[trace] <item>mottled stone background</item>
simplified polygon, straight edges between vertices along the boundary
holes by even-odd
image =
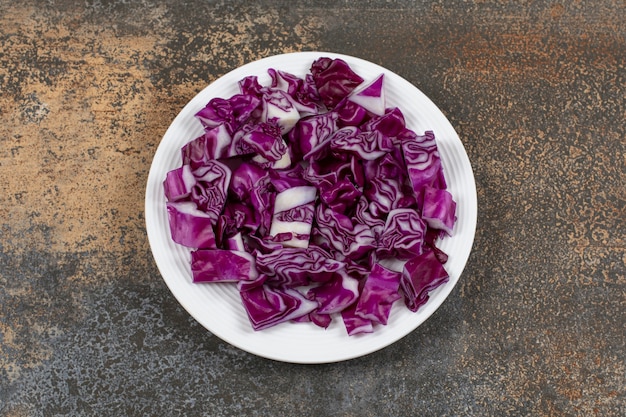
[[[226,416],[626,416],[626,149],[626,5],[622,0],[554,1],[258,1],[1,1],[0,13],[0,416],[96,415],[101,416],[187,415]],[[172,119],[193,96],[212,81],[241,64],[275,53],[321,49],[358,56],[390,68],[416,85],[440,107],[458,131],[472,162],[478,187],[479,217],[474,249],[459,284],[441,308],[420,328],[394,345],[362,358],[333,365],[299,366],[261,359],[232,347],[208,333],[181,308],[162,281],[147,244],[143,203],[145,185],[153,154]]]

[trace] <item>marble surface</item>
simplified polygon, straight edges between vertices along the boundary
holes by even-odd
[[[0,1],[0,416],[133,416],[156,415],[231,416],[626,416],[626,122],[626,6],[623,1],[362,1],[93,1]],[[384,66],[406,78],[427,94],[449,118],[467,149],[476,177],[479,206],[477,234],[467,268],[449,298],[425,324],[392,346],[359,359],[328,365],[293,365],[259,358],[226,344],[197,324],[174,299],[158,273],[147,241],[143,207],[145,185],[152,157],[167,127],[186,102],[210,82],[242,64],[271,54],[318,49],[357,56]]]

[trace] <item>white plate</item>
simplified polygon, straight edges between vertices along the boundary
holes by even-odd
[[[212,334],[241,349],[259,356],[280,361],[296,363],[325,363],[341,361],[365,355],[390,345],[411,332],[432,315],[448,296],[460,277],[469,256],[474,238],[477,215],[477,201],[475,184],[471,165],[462,143],[451,124],[431,100],[412,84],[385,68],[355,57],[325,52],[303,52],[273,56],[250,63],[236,69],[215,81],[203,90],[186,105],[167,130],[154,156],[147,183],[145,210],[148,237],[155,261],[168,287],[183,307]],[[267,69],[272,68],[279,69],[301,76],[308,73],[311,63],[321,56],[344,59],[364,80],[370,80],[381,74],[385,74],[387,104],[400,108],[406,119],[407,126],[420,135],[426,130],[434,130],[449,188],[457,203],[457,220],[454,236],[441,240],[438,246],[450,256],[446,268],[450,276],[449,281],[430,294],[430,300],[415,313],[408,310],[401,301],[394,304],[388,324],[376,327],[374,333],[348,337],[340,317],[326,330],[309,323],[284,323],[257,333],[252,329],[234,284],[193,284],[190,269],[190,253],[188,249],[174,243],[171,239],[162,184],[167,172],[181,165],[180,147],[202,133],[202,127],[194,116],[213,97],[228,98],[238,92],[237,82],[248,75],[258,75],[260,84],[267,84],[270,80]]]

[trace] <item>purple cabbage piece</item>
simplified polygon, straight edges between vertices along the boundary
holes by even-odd
[[[273,214],[269,233],[269,237],[272,241],[279,242],[286,247],[295,247],[304,248],[308,247],[313,220],[314,208],[314,203],[317,193],[317,188],[310,186],[297,186],[285,190],[276,194],[273,206]]]
[[[180,202],[167,202],[166,205],[168,216],[171,235],[174,242],[192,248],[215,248],[216,244],[215,235],[213,229],[214,219],[208,214],[199,210],[194,202],[188,201]]]
[[[320,314],[315,310],[305,315],[297,318],[290,321],[296,323],[312,323],[319,327],[326,328],[329,326],[332,321],[332,316],[328,314]]]
[[[372,230],[368,225],[364,224],[354,223],[351,218],[344,214],[336,212],[323,204],[319,204],[316,213],[317,229],[320,234],[326,238],[335,249],[345,256],[353,259],[357,259],[376,248],[376,239]]]
[[[261,117],[262,121],[274,123],[279,126],[281,134],[287,134],[295,125],[300,118],[300,115],[296,107],[292,98],[286,93],[280,90],[276,90],[266,89],[262,95],[263,111]]]
[[[238,151],[233,153],[233,155],[241,155],[253,153],[258,154],[268,161],[279,161],[287,151],[287,146],[282,138],[280,127],[273,122],[252,124],[245,125],[238,131],[234,134],[233,142]]]
[[[415,312],[428,301],[430,292],[437,288],[449,280],[449,276],[443,265],[439,261],[434,251],[429,250],[410,260],[405,263],[400,281],[400,285],[405,296],[405,304],[411,311]]]
[[[297,248],[308,248],[310,240],[310,233],[284,232],[274,234],[270,234],[270,236],[267,236],[263,239],[269,242],[273,242],[280,243],[280,245],[284,247]]]
[[[369,210],[370,204],[365,196],[361,196],[358,200],[355,209],[354,219],[355,219],[357,223],[364,224],[368,225],[372,231],[376,241],[378,241],[379,237],[382,233],[384,229],[386,221],[381,218],[372,215]]]
[[[243,236],[244,244],[246,247],[248,252],[253,253],[259,253],[268,254],[283,248],[282,244],[266,237],[264,238],[260,237],[255,234],[246,234]]]
[[[362,317],[356,314],[356,309],[357,303],[355,303],[347,308],[341,311],[341,315],[344,325],[349,336],[353,336],[359,334],[363,334],[372,333],[374,330],[372,321],[368,319]]]
[[[392,139],[395,145],[400,146],[405,141],[413,141],[418,140],[418,135],[412,130],[408,129],[404,129],[394,137]]]
[[[341,131],[341,129],[335,132],[318,143],[309,151],[302,156],[303,160],[309,163],[313,161],[319,161],[323,160],[327,158],[331,158],[337,160],[347,160],[349,155],[336,152],[331,152],[333,151],[330,145],[332,141],[334,135],[338,134],[348,134]],[[345,129],[350,129],[346,127]]]
[[[304,178],[311,184],[321,189],[331,188],[335,184],[342,179],[353,177],[351,162],[332,159],[320,161],[311,160],[304,172]]]
[[[401,185],[397,178],[381,176],[376,176],[369,181],[365,189],[364,194],[368,199],[370,212],[375,216],[381,218],[391,211],[397,203],[403,196]]]
[[[406,127],[404,116],[398,108],[388,109],[384,114],[373,118],[361,126],[362,131],[376,131],[388,138],[394,138],[399,135],[403,134],[407,130]]]
[[[181,150],[181,154],[183,161],[183,165],[189,165],[194,169],[203,165],[211,160],[225,158],[237,155],[236,151],[232,146],[233,138],[226,125],[223,124],[207,130],[200,136],[186,144]]]
[[[359,281],[363,281],[369,274],[372,268],[372,262],[368,259],[358,261],[354,261],[348,258],[341,259],[340,255],[336,257],[341,260],[346,263],[345,269],[346,273],[353,277],[357,278]]]
[[[402,260],[410,259],[421,254],[426,230],[426,226],[416,210],[412,209],[396,209],[389,212],[383,231],[379,239],[378,244],[377,254],[381,259],[388,258],[396,258]]]
[[[248,190],[249,194],[242,200],[255,212],[255,217],[258,221],[258,233],[263,237],[269,230],[271,223],[274,201],[276,194],[272,186],[269,174],[265,174],[261,179],[256,177],[253,170],[246,170],[238,171],[241,175],[238,180],[242,180],[242,184],[247,183],[252,183],[252,187]],[[245,180],[248,177],[250,181]],[[252,176],[246,177],[247,174]]]
[[[307,186],[298,186],[289,188],[277,194],[274,204],[274,214],[294,208],[315,201],[317,193],[317,189],[315,187],[306,185]]]
[[[401,273],[389,270],[377,263],[373,267],[371,272],[366,280],[362,290],[355,310],[355,314],[365,319],[386,325],[388,320],[393,303],[401,298],[399,291]]]
[[[381,116],[385,113],[386,105],[384,88],[384,74],[382,74],[368,83],[364,83],[359,86],[348,96],[348,100],[357,104],[371,113]]]
[[[336,130],[326,138],[326,140],[318,144],[306,154],[302,157],[306,160],[315,160],[319,161],[329,156],[334,159],[346,161],[350,155],[338,147],[336,148],[340,151],[335,151],[332,143],[344,143],[355,137],[359,132],[359,128],[355,126],[346,126]]]
[[[408,183],[405,166],[398,148],[393,148],[393,150],[377,160],[373,161],[368,161],[364,166],[365,177],[366,184],[364,194],[370,202],[370,211],[374,217],[383,217],[393,209],[411,207],[417,204],[412,191]]]
[[[255,114],[254,122],[269,122],[274,123],[280,127],[281,134],[285,134],[289,132],[300,118],[298,107],[306,107],[288,93],[289,87],[281,84],[280,88],[267,87],[260,85],[256,76],[250,76],[241,80],[239,83],[240,90],[243,95],[248,95],[254,97],[261,102],[260,109],[260,114]],[[270,69],[270,75],[273,74]]]
[[[393,143],[391,139],[377,130],[369,131],[354,132],[354,134],[336,134],[350,128],[344,128],[332,135],[330,146],[334,151],[339,151],[353,154],[365,160],[374,160],[383,156],[393,149]]]
[[[307,223],[312,224],[314,219],[315,209],[315,204],[312,202],[305,204],[295,207],[274,214],[274,219],[283,222],[303,222]]]
[[[362,194],[349,179],[343,178],[330,187],[324,188],[320,194],[320,199],[331,209],[336,212],[344,213],[349,211],[359,200]]]
[[[347,96],[359,85],[364,81],[359,75],[354,72],[346,62],[340,59],[334,59],[323,57],[313,62],[310,71],[318,91],[320,97],[325,105],[330,109],[334,107],[343,99]]]
[[[409,177],[411,183],[416,197],[420,200],[425,187],[445,189],[446,185],[438,149],[433,131],[427,131],[424,135],[417,137],[416,141],[402,141],[402,149]]]
[[[184,165],[167,173],[164,183],[164,192],[169,202],[175,202],[190,201],[194,203],[198,210],[204,212],[212,219],[212,223],[216,224],[219,216],[225,204],[227,191],[230,183],[231,175],[231,171],[227,166],[216,160],[212,160],[193,170],[190,165]]]
[[[326,141],[333,133],[337,128],[337,115],[334,113],[323,113],[325,114],[316,115],[300,119],[288,135],[288,139],[293,149],[295,160],[301,160],[303,156],[309,153],[321,143],[326,143]]]
[[[243,230],[253,232],[258,229],[260,223],[259,217],[255,211],[251,207],[244,203],[232,201],[225,205],[222,217],[224,217],[233,227],[236,231]]]
[[[287,93],[292,99],[296,108],[300,114],[308,115],[309,114],[319,114],[323,109],[315,84],[310,74],[303,79],[287,72],[271,68],[267,71],[272,80],[271,88],[281,90]]]
[[[243,95],[255,97],[260,103],[260,99],[265,89],[258,81],[258,76],[247,76],[242,79],[238,82],[240,93]]]
[[[456,204],[448,193],[433,132],[419,136],[406,127],[403,114],[398,108],[385,108],[384,75],[366,83],[341,59],[319,58],[304,79],[270,68],[271,85],[263,87],[253,75],[239,82],[240,93],[228,99],[214,99],[196,114],[205,133],[182,148],[183,166],[168,173],[164,186],[173,241],[195,248],[193,270],[199,281],[236,281],[253,328],[260,330],[285,321],[308,322],[327,328],[334,314],[340,312],[349,335],[372,332],[376,323],[386,324],[392,304],[404,293],[406,305],[415,310],[428,299],[428,292],[448,279],[442,266],[448,256],[436,247],[437,238],[453,231]],[[387,270],[377,262],[386,258],[408,260],[402,273]],[[428,280],[423,276],[436,260],[440,267]],[[295,288],[301,286],[309,288],[306,296]]]
[[[443,231],[450,236],[452,236],[455,222],[456,204],[451,194],[447,190],[429,187],[424,187],[422,217],[429,227]]]
[[[365,173],[363,163],[363,161],[358,159],[357,157],[353,156],[350,160],[350,164],[351,176],[350,178],[354,183],[357,186],[362,190],[365,185]]]
[[[338,125],[341,127],[350,126],[359,126],[366,122],[370,116],[367,110],[361,106],[349,100],[343,100],[334,108],[333,113],[336,113]]]
[[[195,185],[196,181],[189,165],[184,165],[176,169],[169,171],[164,182],[164,191],[167,201],[171,202],[184,200],[188,200],[188,198],[191,194],[192,187]]]
[[[268,173],[257,165],[243,162],[232,172],[231,181],[229,187],[229,191],[235,195],[240,201],[245,201],[249,199],[251,190],[263,179],[268,177]]]
[[[378,177],[389,178],[393,178],[397,179],[399,183],[403,183],[407,182],[408,178],[402,153],[400,148],[396,147],[392,147],[384,156],[374,161],[363,161],[363,165],[365,181]]]
[[[240,282],[239,287],[240,296],[244,307],[254,330],[258,331],[292,320],[294,320],[307,315],[317,308],[317,303],[313,301],[309,300],[296,290],[291,288],[281,288],[271,287],[267,285],[246,285]]]
[[[270,161],[261,155],[255,155],[250,161],[254,163],[263,169],[269,170],[273,169],[276,170],[280,170],[290,168],[292,165],[291,157],[291,153],[288,148],[286,153],[285,151],[280,160],[274,161]]]
[[[228,214],[224,214],[219,216],[217,223],[214,226],[214,230],[216,245],[217,248],[224,249],[228,246],[228,240],[232,237],[236,235],[239,231],[236,225],[237,221]],[[230,204],[225,207],[228,209]]]
[[[270,170],[269,173],[273,188],[279,193],[293,187],[312,185],[304,178],[305,174],[305,171],[301,164],[297,164],[288,169],[276,170]]]
[[[446,233],[438,229],[427,228],[425,236],[425,243],[426,247],[434,252],[437,258],[441,264],[445,264],[448,259],[448,255],[436,246],[437,239],[442,236],[442,233]]]
[[[268,276],[268,282],[272,282],[275,285],[288,285],[292,286],[303,285],[307,285],[311,282],[325,282],[332,278],[333,274],[344,267],[344,263],[336,260],[327,252],[315,245],[305,249],[301,248],[284,248],[276,250],[268,254],[257,254],[257,267],[260,272]]]
[[[315,202],[311,202],[274,213],[268,239],[279,242],[286,247],[292,247],[305,248],[309,247],[311,230],[314,219],[315,209]]]
[[[221,125],[225,126],[227,132],[231,135],[253,115],[261,103],[261,100],[256,96],[248,94],[236,94],[229,99],[217,98],[211,99],[204,108],[197,112],[195,116],[201,123],[207,131],[211,130]]]
[[[227,166],[217,160],[213,160],[201,167],[193,171],[196,182],[191,191],[191,200],[195,202],[199,209],[207,213],[213,220],[213,224],[217,223],[217,220],[223,209],[226,199],[231,177],[231,171]]]
[[[243,240],[242,233],[238,231],[237,233],[226,239],[225,246],[227,250],[232,251],[247,252],[245,244]]]
[[[325,329],[329,327],[332,321],[332,316],[329,314],[321,314],[314,310],[306,316],[302,316],[299,318],[293,320],[293,322],[299,323],[300,322],[311,322],[316,325]]]
[[[262,237],[269,230],[272,220],[272,209],[276,194],[273,189],[269,174],[261,168],[253,164],[244,162],[235,169],[233,173],[229,190],[240,201],[250,208],[254,214],[255,229]]]
[[[312,224],[314,219],[315,209],[315,205],[314,201],[309,203],[305,204],[282,211],[275,214],[274,219],[285,222],[304,222]]]
[[[334,275],[332,279],[322,285],[311,288],[307,293],[307,297],[318,302],[319,306],[316,312],[323,314],[331,314],[338,313],[352,304],[358,299],[359,293],[359,280],[352,277],[344,270],[339,270]]]
[[[212,249],[214,250],[197,250],[191,252],[191,267],[193,282],[197,283],[202,282],[236,282],[244,280],[254,280],[259,276],[255,266],[255,259],[250,253],[230,250]]]

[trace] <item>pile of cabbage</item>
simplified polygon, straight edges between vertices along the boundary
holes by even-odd
[[[191,249],[191,270],[194,283],[235,282],[253,329],[260,330],[285,322],[311,322],[326,329],[334,318],[342,320],[349,335],[372,332],[377,325],[387,325],[393,304],[401,299],[412,312],[427,302],[430,292],[450,279],[444,267],[448,256],[435,246],[438,239],[454,232],[456,204],[447,188],[434,134],[429,130],[420,136],[406,127],[401,109],[386,106],[384,74],[366,82],[343,60],[324,57],[315,60],[304,78],[280,70],[268,69],[271,85],[261,85],[255,75],[239,80],[239,93],[229,98],[214,98],[195,115],[203,127],[203,134],[187,143],[181,150],[182,166],[167,173],[164,184],[172,240]]]

